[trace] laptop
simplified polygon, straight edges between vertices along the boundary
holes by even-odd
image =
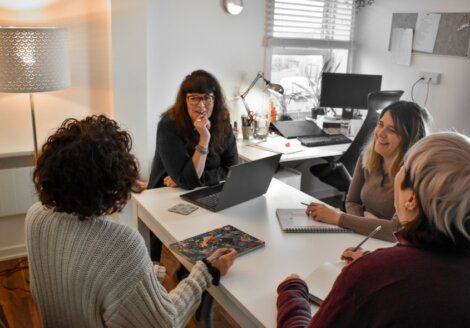
[[[294,138],[308,136],[323,136],[327,134],[312,121],[304,120],[294,120],[296,121],[290,120],[292,121],[278,121],[272,124],[272,128],[280,133],[284,137],[289,139]]]
[[[189,202],[214,212],[217,212],[230,207],[252,199],[262,195],[266,192],[270,184],[272,178],[277,168],[282,154],[276,154],[276,155],[245,163],[230,167],[225,181],[215,186],[206,187],[201,189],[180,195],[180,197]]]
[[[336,134],[330,135],[325,132],[313,122],[308,120],[299,120],[297,121],[279,121],[272,124],[274,129],[281,133],[286,138],[297,138],[304,146],[311,147],[351,143],[351,140],[342,134]]]

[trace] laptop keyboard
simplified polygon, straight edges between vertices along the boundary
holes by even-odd
[[[209,207],[216,207],[219,198],[220,192],[218,192],[213,194],[199,198],[196,201]]]
[[[330,145],[349,143],[353,142],[347,137],[342,134],[334,134],[336,135],[319,136],[303,137],[299,137],[298,139],[304,146],[311,147]]]

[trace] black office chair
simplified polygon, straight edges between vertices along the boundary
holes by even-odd
[[[367,101],[368,111],[365,119],[359,131],[353,141],[345,152],[338,158],[330,157],[326,159],[328,163],[321,163],[310,167],[311,173],[323,182],[332,186],[345,193],[348,191],[352,176],[355,166],[363,147],[367,141],[377,122],[379,115],[377,111],[382,109],[395,102],[399,101],[404,91],[400,90],[392,91],[379,91],[369,93]]]

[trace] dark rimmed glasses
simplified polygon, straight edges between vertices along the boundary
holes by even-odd
[[[203,95],[187,95],[186,98],[188,104],[194,106],[198,105],[201,101],[202,101],[205,106],[209,106],[213,104],[215,99],[215,95],[205,94]]]

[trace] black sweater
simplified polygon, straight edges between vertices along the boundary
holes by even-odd
[[[220,153],[208,152],[204,170],[200,180],[198,177],[192,161],[192,157],[194,153],[195,149],[187,144],[183,137],[179,134],[175,125],[168,116],[163,116],[160,121],[157,128],[157,134],[156,149],[148,185],[149,189],[163,187],[163,180],[166,176],[170,176],[179,187],[186,189],[192,189],[204,185],[213,185],[226,178],[229,167],[238,163],[238,155],[235,137],[231,132],[224,138],[223,151]]]

